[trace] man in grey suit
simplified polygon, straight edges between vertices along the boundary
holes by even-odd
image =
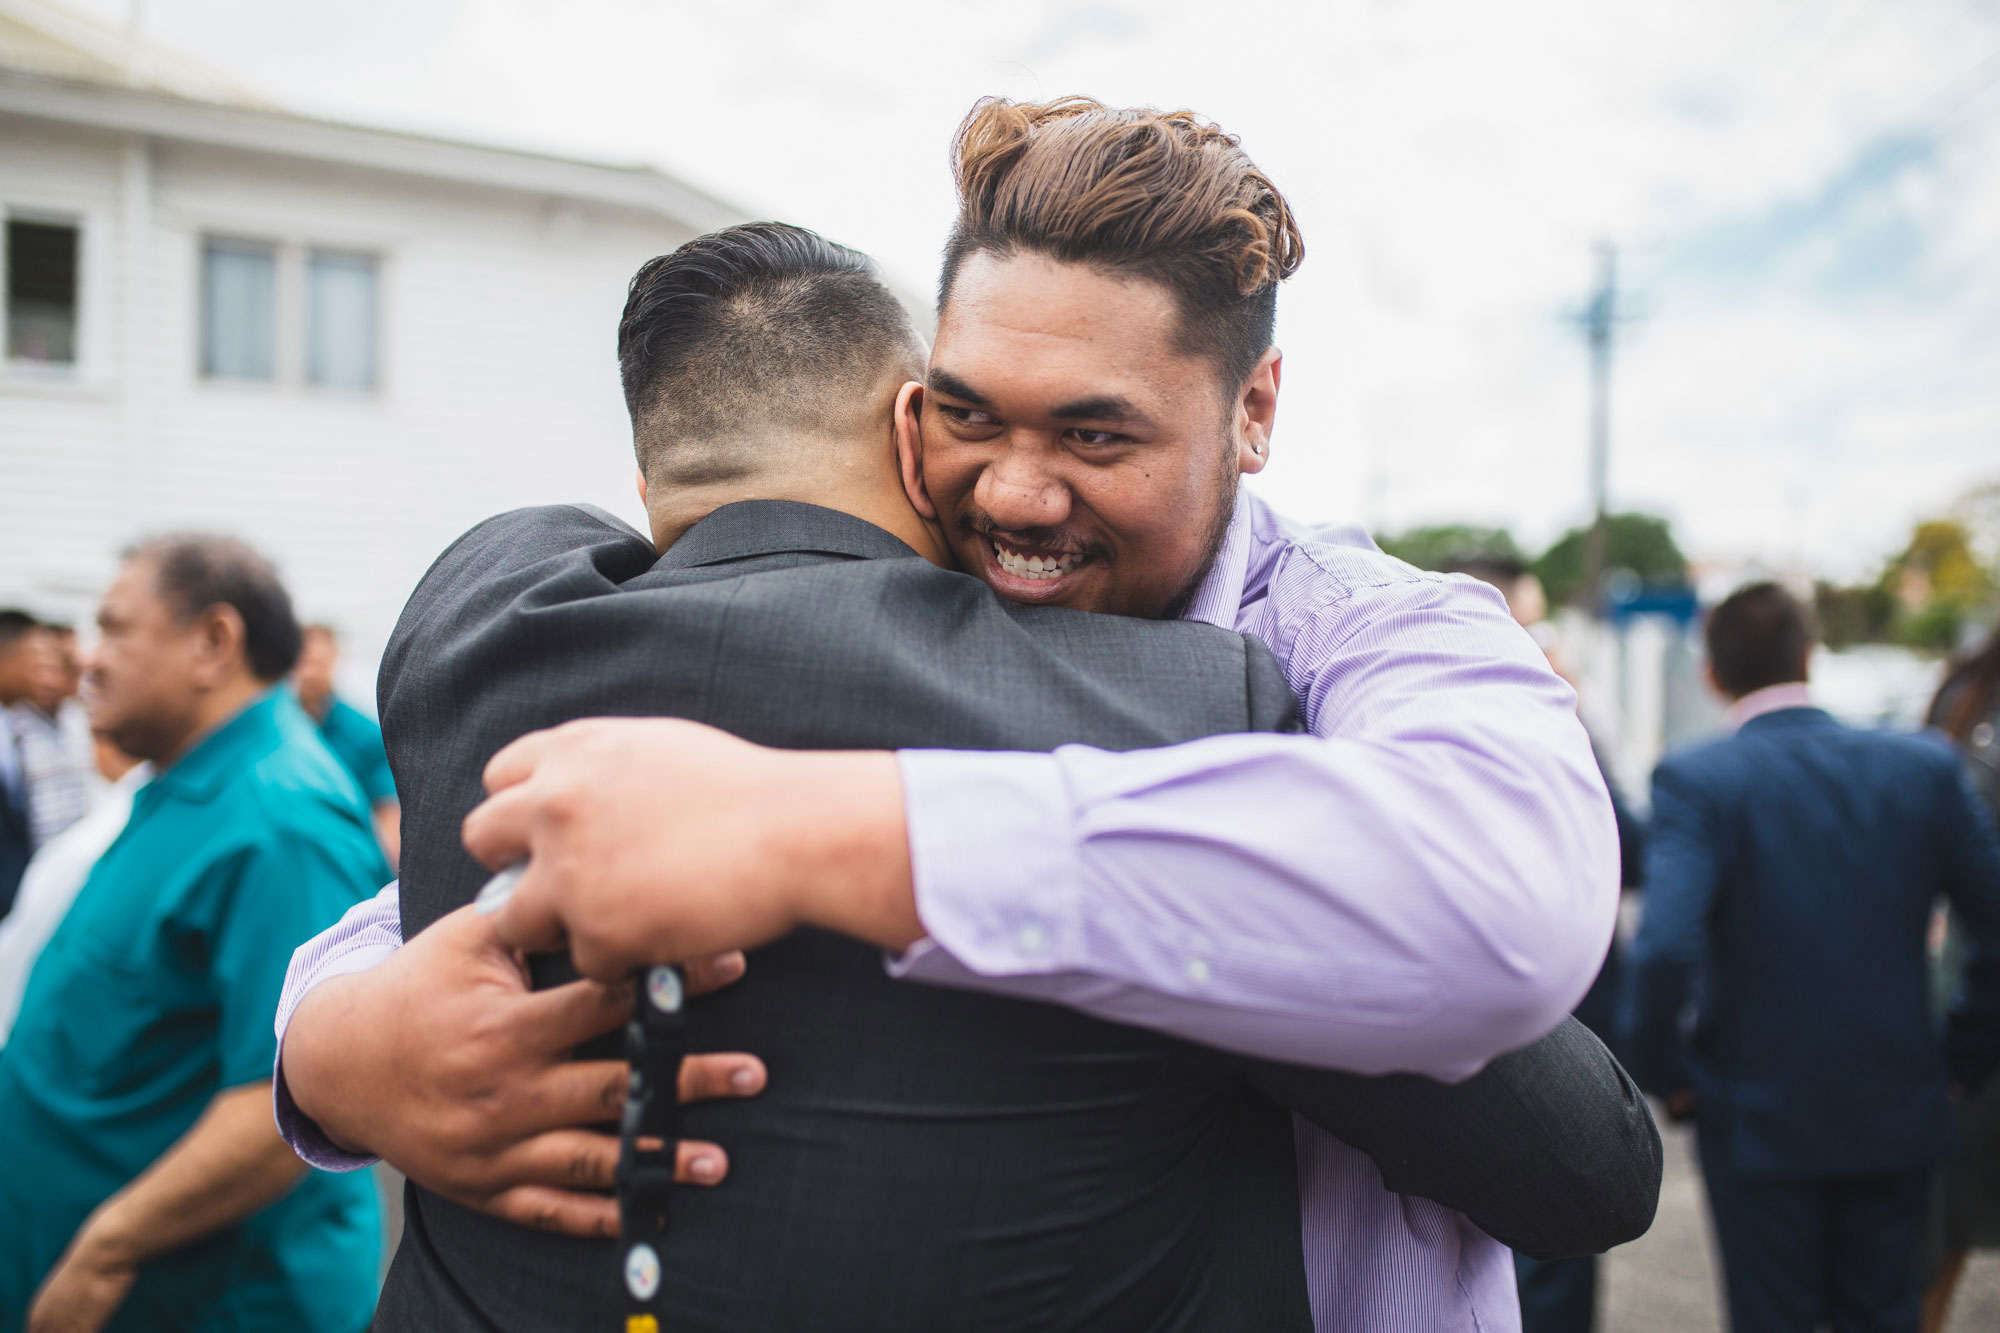
[[[1287,1123],[1274,1098],[1373,1153],[1391,1184],[1448,1201],[1524,1248],[1563,1251],[1613,1244],[1649,1221],[1659,1166],[1649,1120],[1602,1049],[1573,1029],[1453,1090],[1418,1079],[1364,1080],[1237,1059],[1038,1005],[904,987],[885,978],[872,951],[811,928],[757,953],[747,982],[695,1008],[696,1044],[758,1050],[775,1073],[766,1098],[691,1114],[690,1136],[728,1138],[744,1163],[728,1189],[678,1203],[664,1294],[672,1327],[1295,1327],[1305,1317]],[[445,554],[415,595],[384,662],[383,705],[409,826],[402,908],[410,949],[369,976],[327,983],[295,1017],[284,1066],[293,1096],[335,1142],[409,1165],[407,1124],[352,1074],[425,1022],[421,966],[431,925],[468,899],[483,875],[454,837],[491,750],[522,732],[588,713],[659,714],[715,720],[752,739],[803,750],[914,744],[1038,749],[1077,739],[1116,749],[1290,723],[1291,691],[1255,642],[1203,627],[1012,607],[944,568],[940,541],[900,495],[884,431],[869,430],[920,349],[860,259],[791,228],[748,228],[703,240],[641,272],[633,301],[733,304],[738,335],[778,316],[808,321],[836,349],[815,366],[773,365],[737,341],[735,371],[782,380],[787,399],[824,392],[822,457],[760,462],[752,445],[675,463],[711,474],[706,513],[675,512],[679,494],[652,497],[655,545],[591,510],[529,510],[481,525]],[[543,1241],[449,1202],[482,1200],[462,1179],[412,1194],[411,1229],[384,1296],[383,1326],[542,1325],[615,1298],[607,1249]],[[605,1184],[611,1156],[566,1138],[516,1185]],[[554,1137],[615,1097],[624,1074],[611,1062],[563,1071],[575,1100],[545,1118]],[[670,340],[703,328],[695,318],[658,320],[650,335]],[[809,923],[852,934],[851,921]]]

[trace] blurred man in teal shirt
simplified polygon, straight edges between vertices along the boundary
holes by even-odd
[[[148,543],[129,554],[100,609],[101,644],[90,669],[94,724],[130,753],[153,761],[160,774],[137,794],[128,826],[101,859],[31,973],[12,1038],[0,1056],[0,1330],[274,1329],[358,1333],[370,1320],[380,1248],[379,1208],[369,1177],[308,1173],[278,1136],[270,1114],[273,1012],[291,950],[378,887],[387,874],[359,791],[280,681],[295,663],[301,637],[288,597],[267,562],[238,541],[180,536]]]
[[[373,719],[338,696],[333,689],[339,650],[337,635],[329,625],[312,623],[304,627],[299,659],[293,675],[293,685],[301,705],[318,724],[321,738],[352,774],[370,808],[380,842],[392,868],[398,859],[400,838],[400,806],[380,727]]]

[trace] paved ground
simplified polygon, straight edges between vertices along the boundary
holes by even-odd
[[[1670,1126],[1665,1128],[1666,1172],[1658,1220],[1647,1236],[1608,1255],[1602,1282],[1604,1317],[1599,1333],[1719,1333],[1722,1327],[1700,1182],[1691,1157],[1691,1138],[1687,1130]],[[1989,1333],[2000,1328],[2000,1251],[1976,1254],[1970,1263],[1953,1312],[1949,1333]],[[388,1168],[377,1168],[383,1187],[391,1253],[401,1222],[401,1181]]]
[[[1719,1333],[1722,1327],[1718,1292],[1699,1177],[1693,1163],[1691,1133],[1680,1127],[1665,1127],[1666,1173],[1658,1219],[1647,1236],[1610,1254],[1603,1278],[1604,1319],[1599,1333]],[[1974,1254],[1958,1294],[1949,1328],[1952,1333],[1989,1333],[2000,1328],[2000,1252]]]

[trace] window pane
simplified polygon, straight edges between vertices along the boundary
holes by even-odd
[[[269,245],[210,239],[204,245],[202,289],[202,373],[209,376],[269,380],[275,377],[275,330],[276,270],[274,249]]]
[[[73,226],[10,221],[6,225],[7,305],[6,355],[13,359],[59,364],[74,364],[77,311],[78,230]]]
[[[307,376],[312,383],[350,389],[371,389],[376,381],[377,263],[371,256],[315,251],[309,257],[307,267]]]

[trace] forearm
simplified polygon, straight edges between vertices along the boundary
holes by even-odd
[[[1056,1002],[1250,1054],[1368,1073],[1407,1071],[1461,1079],[1500,1052],[1527,1044],[1560,1022],[1597,972],[1615,919],[1617,850],[1609,805],[1579,730],[1572,754],[1498,758],[1474,746],[1421,739],[1236,736],[1123,755],[1072,747],[1052,755],[903,754],[918,909],[931,940],[893,965],[904,976]]]
[[[1451,1086],[1413,1075],[1366,1077],[1258,1062],[1252,1080],[1269,1095],[1370,1157],[1394,1192],[1424,1197],[1465,1215],[1489,1234],[1533,1258],[1556,1258],[1598,1252],[1632,1239],[1649,1228],[1657,1206],[1662,1166],[1659,1135],[1641,1094],[1600,1041],[1573,1018],[1527,1049],[1501,1056],[1470,1080]]]
[[[175,1250],[243,1220],[284,1195],[306,1170],[274,1130],[269,1116],[269,1083],[257,1082],[219,1092],[194,1126],[150,1167],[96,1210],[79,1239],[121,1265],[135,1266]]]

